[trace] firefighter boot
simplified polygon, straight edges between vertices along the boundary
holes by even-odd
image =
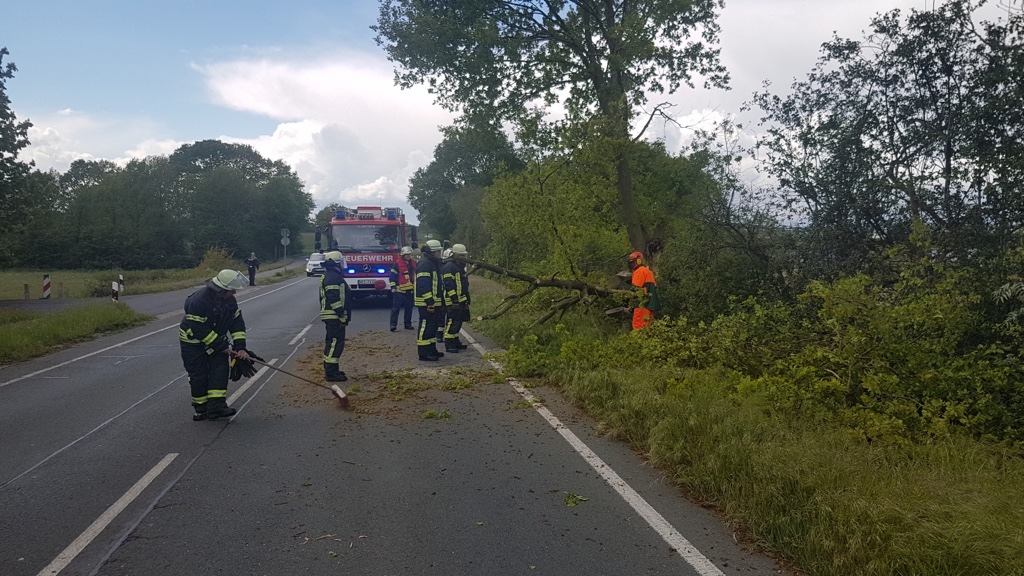
[[[206,419],[207,406],[204,402],[203,404],[193,404],[194,412],[193,417],[193,421],[201,421]]]
[[[329,382],[340,382],[347,381],[347,377],[345,373],[339,369],[338,365],[324,362],[325,379]]]
[[[457,340],[449,339],[445,339],[445,352],[450,353],[458,353],[462,350],[458,345]]]
[[[207,403],[206,415],[205,416],[207,420],[215,420],[221,417],[229,417],[235,415],[237,410],[227,405],[225,398],[215,398],[209,400]]]

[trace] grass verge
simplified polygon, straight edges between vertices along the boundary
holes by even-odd
[[[697,500],[722,511],[735,528],[765,550],[812,575],[1024,575],[1024,462],[1010,450],[955,435],[927,444],[871,443],[832,422],[803,420],[782,416],[765,399],[743,394],[738,373],[715,367],[697,371],[636,363],[637,338],[599,314],[571,315],[538,327],[529,327],[543,313],[525,306],[501,318],[472,324],[507,349],[502,360],[509,375],[552,383],[595,418],[607,433],[630,443]],[[474,314],[487,313],[508,293],[490,284],[478,294],[473,284]]]
[[[59,312],[48,314],[11,310],[0,310],[0,365],[20,361],[52,352],[56,347],[89,339],[100,333],[133,327],[151,320],[152,316],[136,313],[123,303],[103,303],[73,308]]]

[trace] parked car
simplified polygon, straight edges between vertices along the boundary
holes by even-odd
[[[325,258],[323,253],[315,252],[310,255],[307,259],[306,270],[307,277],[311,276],[324,275],[324,270],[323,265]]]

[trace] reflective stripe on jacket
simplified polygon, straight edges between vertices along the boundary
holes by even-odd
[[[348,322],[348,314],[346,304],[347,288],[340,267],[325,267],[325,272],[321,278],[319,294],[320,304],[320,317],[322,321],[339,320],[343,322]]]
[[[468,280],[463,264],[453,261],[448,261],[443,268],[443,278],[445,293],[448,302],[456,304],[465,304],[469,301]]]
[[[246,331],[244,320],[233,295],[223,298],[219,296],[216,289],[207,286],[190,295],[186,300],[184,307],[185,315],[179,326],[179,338],[182,343],[203,346],[208,355],[225,350],[230,344],[235,350],[245,349]]]
[[[419,307],[428,306],[444,306],[444,301],[443,292],[440,285],[440,277],[437,270],[436,261],[429,257],[425,256],[417,263],[416,268],[414,298],[414,305]]]

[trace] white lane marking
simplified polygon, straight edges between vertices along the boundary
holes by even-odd
[[[51,576],[57,574],[69,565],[72,560],[93,540],[130,504],[135,500],[178,455],[178,453],[169,453],[160,462],[138,481],[123,495],[113,504],[45,568],[40,572],[38,576]]]
[[[49,367],[0,383],[0,388],[19,381],[24,380],[73,363],[108,351],[174,328],[179,326],[179,324],[174,324],[107,347]],[[247,299],[240,302],[240,304],[256,299],[292,286],[301,282],[301,280],[260,294]]]
[[[25,375],[0,383],[0,387],[4,387],[10,384],[42,374],[54,369],[62,367],[73,363],[108,351],[125,345],[174,328],[179,325],[175,324],[139,336],[78,357]]]
[[[48,456],[17,476],[7,481],[0,485],[0,489],[4,488],[47,462],[51,459],[93,434],[127,413],[134,408],[178,381],[187,376],[187,373],[183,373],[151,393],[136,402],[121,412],[105,421],[81,436]]]
[[[671,525],[666,519],[567,427],[549,410],[539,402],[533,394],[514,378],[508,378],[507,382],[557,431],[620,496],[629,505],[701,576],[724,576],[723,572],[719,569]],[[460,332],[482,355],[486,353],[485,349],[464,330]],[[501,370],[502,366],[494,360],[487,360],[495,369]]]
[[[293,347],[306,333],[308,331],[312,328],[312,324],[309,324],[290,341],[288,345]]]
[[[266,366],[260,368],[255,375],[252,376],[227,399],[228,404],[232,404],[239,397],[258,379],[269,370]],[[277,359],[271,359],[268,364],[274,365]]]

